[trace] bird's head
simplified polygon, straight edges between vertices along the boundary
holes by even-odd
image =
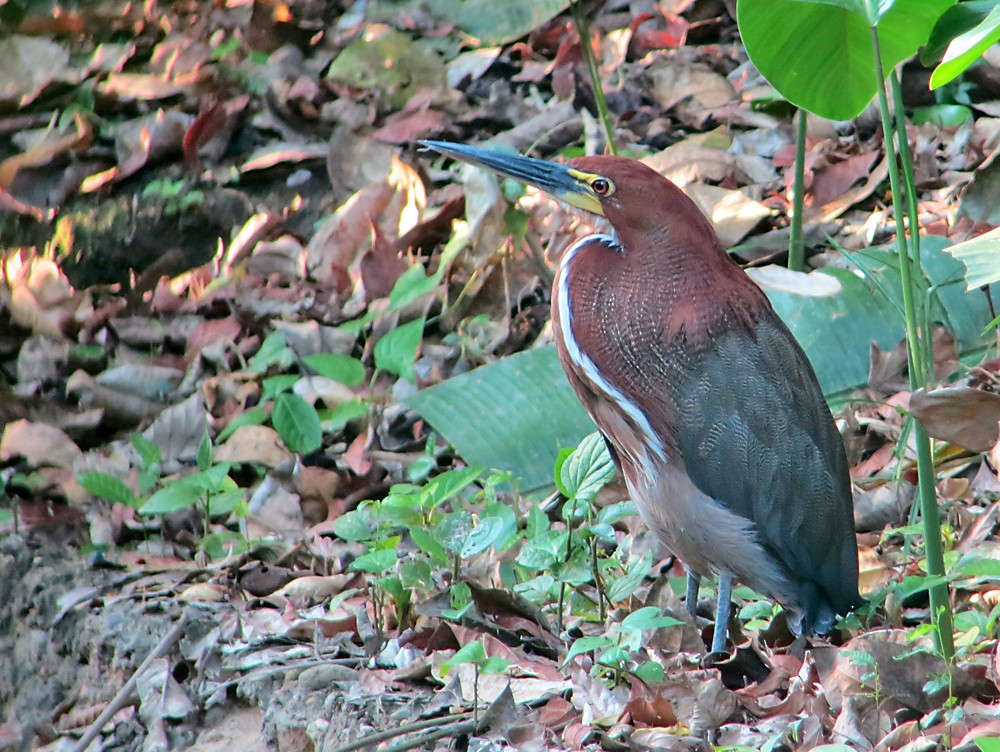
[[[653,169],[634,159],[609,156],[580,157],[565,163],[546,161],[495,150],[448,142],[427,140],[419,143],[445,155],[536,187],[580,210],[606,218],[627,249],[647,240],[662,239],[669,245],[717,249],[718,245],[714,231],[698,207],[676,186]]]

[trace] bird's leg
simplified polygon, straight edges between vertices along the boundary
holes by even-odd
[[[724,651],[726,647],[729,619],[731,610],[732,576],[727,573],[722,573],[719,578],[718,594],[716,615],[711,652],[715,653]]]
[[[685,598],[686,609],[693,618],[696,614],[698,594],[700,585],[700,577],[687,569],[686,593]]]

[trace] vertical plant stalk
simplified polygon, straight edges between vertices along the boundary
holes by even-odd
[[[614,137],[614,125],[603,90],[597,59],[590,41],[589,28],[578,0],[573,0],[572,5],[574,21],[580,40],[582,54],[587,65],[599,119],[605,134],[608,154],[618,155]]]
[[[795,170],[793,188],[793,199],[788,260],[788,268],[794,271],[803,271],[805,254],[803,230],[805,159],[807,124],[807,112],[803,109],[799,109],[796,140]]]
[[[930,374],[921,337],[929,337],[931,332],[919,330],[917,319],[913,263],[909,253],[904,224],[899,173],[893,140],[894,130],[890,115],[877,30],[874,24],[871,28],[879,107],[883,129],[884,146],[889,167],[889,176],[895,222],[905,320],[910,388],[915,389],[926,386]],[[915,420],[915,441],[917,450],[918,484],[928,575],[932,578],[944,580],[945,572],[939,515],[935,484],[935,472],[929,437],[919,422]],[[941,582],[929,588],[931,612],[935,627],[935,639],[939,650],[945,659],[950,661],[954,655],[953,624],[949,601],[949,589],[946,582]],[[916,226],[911,223],[911,229],[915,235]]]

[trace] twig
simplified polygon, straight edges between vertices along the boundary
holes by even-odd
[[[417,743],[422,744],[437,738],[464,730],[465,724],[472,724],[473,729],[476,722],[469,720],[455,723],[462,719],[467,719],[471,711],[455,715],[429,719],[374,733],[362,739],[349,742],[329,750],[328,752],[351,752],[373,746],[381,742],[411,733],[434,727],[443,726],[441,734],[422,735]],[[417,744],[405,743],[409,745],[399,749],[408,749]]]
[[[127,705],[130,696],[136,686],[138,679],[153,662],[165,654],[181,636],[187,624],[186,615],[182,613],[179,619],[136,669],[128,680],[89,728],[75,748],[74,752],[83,752],[96,739],[104,725],[121,709]]]
[[[439,730],[430,734],[422,735],[413,739],[387,747],[383,752],[401,752],[428,744],[442,738],[449,737],[454,737],[459,734],[474,731],[478,725],[478,721],[472,720],[468,720]]]

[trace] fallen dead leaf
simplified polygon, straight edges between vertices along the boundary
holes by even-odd
[[[922,389],[915,392],[910,397],[909,410],[933,438],[953,443],[975,452],[988,452],[997,442],[1000,431],[998,424],[1000,420],[1000,395],[967,387],[949,387],[928,392]]]
[[[82,451],[63,431],[46,423],[38,423],[27,420],[20,420],[7,424],[0,439],[0,461],[8,461],[14,458],[23,458],[35,467],[44,466],[51,466],[71,469],[82,456]]]

